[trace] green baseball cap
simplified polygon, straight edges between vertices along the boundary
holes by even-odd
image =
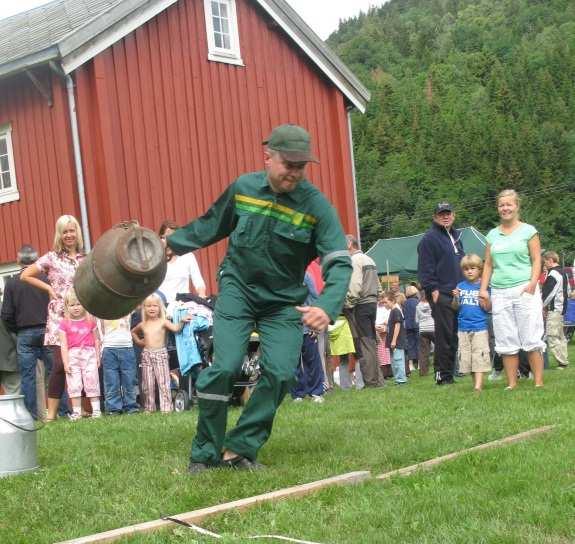
[[[270,135],[263,143],[271,149],[279,152],[284,160],[292,162],[320,162],[311,153],[311,139],[309,133],[303,128],[299,126],[291,124],[285,124],[277,127],[272,131]]]

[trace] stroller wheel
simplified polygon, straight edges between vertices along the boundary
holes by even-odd
[[[175,393],[173,402],[174,412],[182,412],[189,409],[190,404],[190,400],[187,392],[183,390],[180,390]]]

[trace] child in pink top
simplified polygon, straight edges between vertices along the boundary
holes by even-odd
[[[81,418],[81,394],[83,388],[92,405],[92,417],[100,417],[100,389],[98,372],[99,362],[99,341],[96,331],[96,322],[87,313],[78,300],[72,288],[66,294],[64,301],[65,317],[59,325],[60,332],[61,350],[68,392],[73,408],[72,420],[77,420]]]

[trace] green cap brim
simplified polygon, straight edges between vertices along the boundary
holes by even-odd
[[[267,146],[271,149],[278,152],[284,160],[291,162],[313,162],[319,164],[320,162],[317,158],[308,151],[298,150],[288,150],[277,149]],[[267,145],[267,141],[264,141],[262,144]]]

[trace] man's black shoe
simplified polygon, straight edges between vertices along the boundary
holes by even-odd
[[[242,456],[236,456],[232,458],[227,460],[222,460],[220,466],[230,468],[237,470],[242,470],[255,471],[264,469],[266,467],[264,465],[256,461],[252,461]]]
[[[456,382],[453,379],[453,378],[449,379],[445,379],[437,380],[436,384],[439,385],[452,385]]]
[[[213,465],[209,465],[205,463],[199,462],[190,462],[189,466],[188,467],[188,473],[193,474],[197,474],[211,469],[215,467]]]

